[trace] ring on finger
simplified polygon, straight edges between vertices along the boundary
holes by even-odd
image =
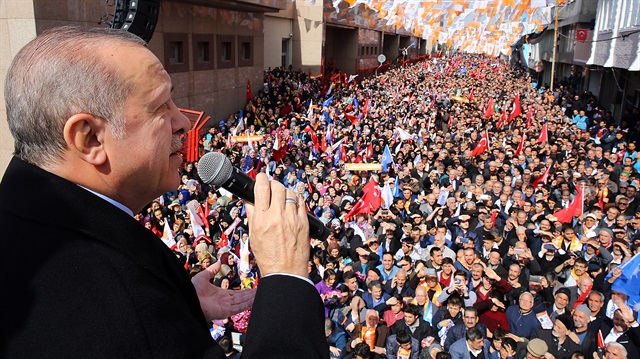
[[[287,197],[285,201],[287,203],[291,203],[298,204],[298,203],[297,199],[293,198]]]

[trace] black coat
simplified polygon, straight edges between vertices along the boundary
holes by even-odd
[[[29,264],[25,265],[23,256],[6,256],[1,260],[0,285],[6,290],[0,316],[3,322],[0,338],[0,357],[21,358],[45,357],[140,358],[162,357],[171,358],[225,358],[223,351],[212,339],[195,290],[186,272],[176,257],[160,239],[123,211],[77,185],[18,159],[13,158],[0,185],[0,224],[5,229],[0,240],[5,246],[29,248]],[[282,276],[273,276],[261,279],[244,345],[245,357],[290,357],[328,358],[328,349],[323,334],[323,306],[314,287],[300,279]]]
[[[570,359],[573,353],[581,350],[581,346],[573,341],[571,338],[566,337],[559,349],[558,346],[558,340],[552,333],[552,329],[539,329],[536,333],[536,337],[543,340],[547,344],[548,348],[548,352],[552,354],[556,359]]]

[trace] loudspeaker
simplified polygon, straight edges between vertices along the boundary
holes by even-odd
[[[152,37],[157,23],[160,10],[160,0],[118,0],[116,6],[116,10],[112,27],[122,29],[132,33],[138,36],[148,43]]]

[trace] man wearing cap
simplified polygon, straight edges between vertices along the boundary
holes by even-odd
[[[598,241],[600,245],[609,251],[612,249],[614,235],[612,230],[608,228],[601,228],[598,233]]]
[[[570,311],[568,307],[572,297],[570,289],[566,287],[562,286],[556,290],[554,297],[554,302],[552,306],[547,307],[546,311],[552,321],[554,321],[557,316],[564,314],[570,314]]]
[[[581,349],[581,347],[568,336],[570,334],[573,328],[573,320],[569,314],[562,314],[555,317],[553,328],[551,329],[538,329],[536,336],[544,341],[548,348],[548,352],[556,359],[570,359],[573,353]]]
[[[581,345],[583,352],[588,353],[595,351],[597,342],[595,332],[590,327],[591,320],[590,316],[591,312],[589,308],[585,303],[577,307],[573,312],[572,319],[573,317],[574,327],[573,332],[578,339],[576,342]]]
[[[538,338],[534,338],[527,343],[526,348],[526,359],[542,359],[547,357],[548,347],[544,340]]]
[[[489,359],[489,354],[490,342],[484,338],[484,333],[478,327],[472,328],[465,333],[465,337],[460,339],[453,343],[449,349],[452,359]]]

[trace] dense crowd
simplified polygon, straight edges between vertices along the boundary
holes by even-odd
[[[307,208],[333,231],[328,239],[310,239],[309,276],[325,303],[326,333],[332,357],[377,358],[553,359],[640,358],[640,330],[636,319],[640,303],[640,278],[637,273],[640,247],[640,156],[636,150],[640,121],[637,108],[616,119],[600,106],[595,95],[578,91],[571,82],[563,79],[555,90],[536,83],[527,73],[496,59],[475,55],[458,55],[435,57],[363,80],[339,74],[323,79],[282,67],[265,72],[264,88],[243,109],[208,130],[201,140],[202,152],[218,151],[227,155],[235,166],[250,174],[264,172],[306,198]],[[260,272],[253,259],[243,202],[222,189],[211,187],[199,180],[196,163],[185,164],[181,187],[154,202],[137,218],[175,248],[175,253],[193,275],[219,260],[223,266],[213,283],[224,288],[243,289],[259,285]],[[244,332],[251,312],[245,312],[212,324],[211,333],[231,355],[233,350],[229,332]],[[384,164],[383,169],[351,170],[344,164]]]

